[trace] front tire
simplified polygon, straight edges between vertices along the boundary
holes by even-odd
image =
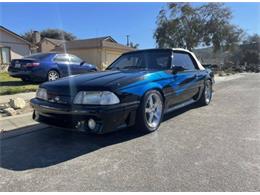
[[[137,113],[136,128],[140,129],[145,132],[151,132],[156,131],[159,127],[162,120],[163,114],[163,100],[162,96],[160,92],[156,90],[151,90],[146,93],[143,98],[140,106]]]
[[[200,106],[205,106],[209,104],[212,98],[212,84],[210,80],[206,80],[205,83],[205,85],[202,93],[200,98],[198,102]]]

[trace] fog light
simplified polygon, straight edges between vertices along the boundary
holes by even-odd
[[[86,122],[83,121],[78,121],[75,126],[75,128],[80,129],[82,129],[84,127],[84,123]]]
[[[94,119],[89,119],[88,122],[88,127],[92,130],[94,130],[96,126],[96,123]]]

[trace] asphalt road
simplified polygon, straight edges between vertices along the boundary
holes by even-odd
[[[198,107],[192,106],[167,115],[158,132],[144,135],[133,129],[128,129],[106,135],[86,135],[82,133],[70,132],[54,128],[46,128],[14,137],[6,138],[1,140],[0,167],[0,191],[7,191],[260,191],[260,74],[247,74],[240,78],[223,82],[216,84],[213,100],[208,107]]]

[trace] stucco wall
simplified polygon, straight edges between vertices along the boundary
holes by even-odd
[[[81,58],[87,62],[91,64],[97,65],[100,70],[104,70],[109,65],[117,58],[123,53],[127,51],[123,50],[106,48],[100,49],[102,48],[93,48],[89,49],[70,49],[66,52],[76,55]]]
[[[49,52],[55,48],[55,45],[52,43],[44,39],[41,43],[41,47],[40,45],[41,49],[40,47],[40,52],[47,53],[45,52]]]
[[[18,38],[0,29],[0,44],[6,47],[10,47],[11,49],[11,59],[17,58],[21,58],[22,57],[30,54],[31,53],[30,50],[29,45],[25,43],[25,42]]]
[[[102,69],[106,69],[107,67],[108,66],[124,52],[125,51],[120,50],[116,50],[105,48],[104,50],[103,48],[102,55]]]
[[[86,61],[88,63],[93,64],[97,66],[99,67],[97,68],[101,68],[101,49],[96,48],[93,48],[89,49],[71,49],[67,50],[67,52],[75,55]]]
[[[84,60],[89,63],[92,64],[96,65],[100,70],[104,70],[109,65],[117,58],[123,53],[130,51],[131,49],[111,48],[104,47],[100,47],[98,48],[79,48],[81,49],[71,48],[66,50],[67,53],[70,53],[76,55]],[[52,51],[66,52],[64,50],[61,50],[61,48],[57,48]]]

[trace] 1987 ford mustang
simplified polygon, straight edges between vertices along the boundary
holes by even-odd
[[[183,49],[148,49],[129,52],[122,55],[109,66],[106,71],[73,76],[68,77],[54,81],[41,84],[37,92],[36,98],[31,100],[31,104],[34,109],[33,119],[40,122],[55,126],[81,130],[89,132],[101,133],[105,133],[133,125],[137,125],[139,129],[148,132],[152,132],[158,129],[164,114],[179,108],[195,102],[201,105],[208,105],[212,97],[212,86],[214,82],[214,74],[209,70],[204,68],[193,53]]]

